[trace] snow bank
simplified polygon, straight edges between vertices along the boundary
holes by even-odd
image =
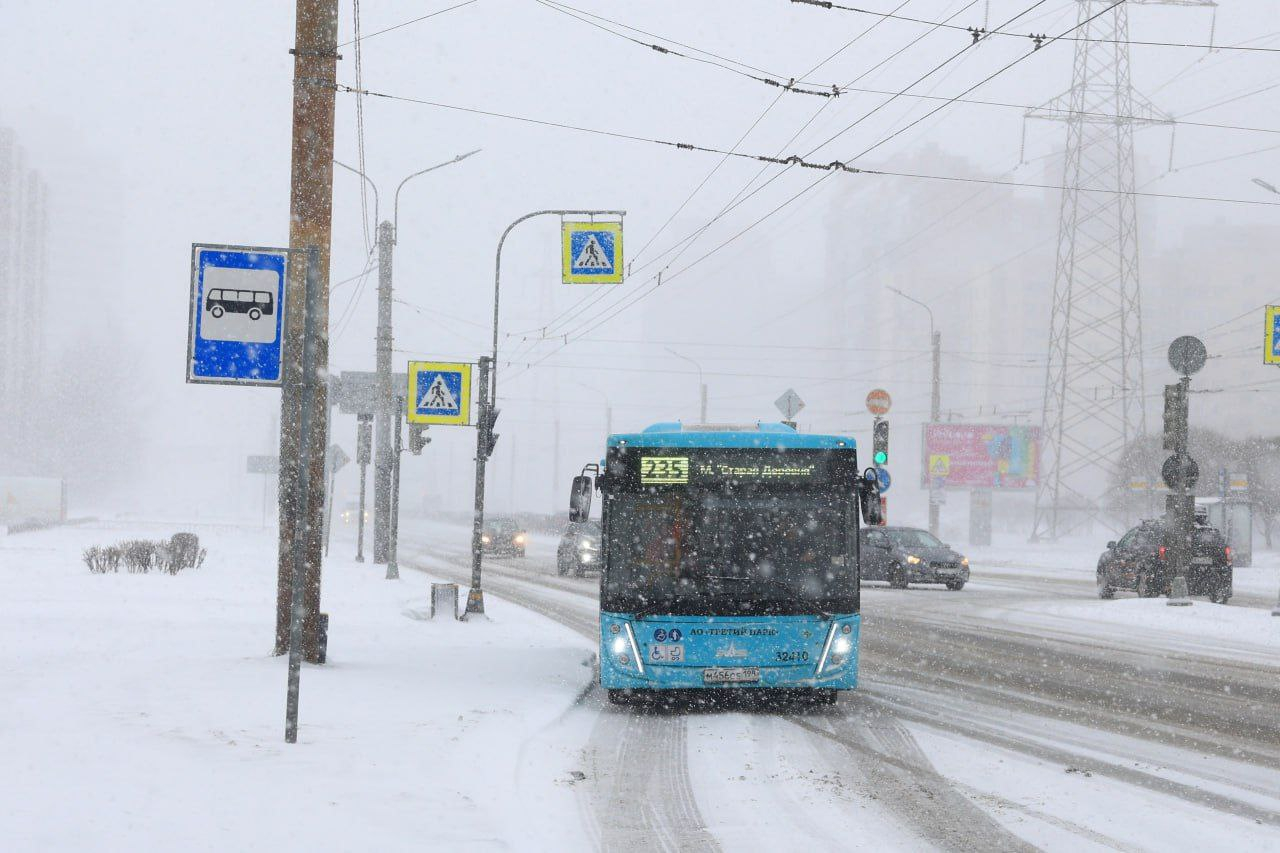
[[[383,567],[338,560],[326,565],[324,609],[331,614],[329,664],[302,671],[300,744],[283,743],[286,661],[269,654],[273,632],[275,580],[274,533],[233,527],[192,526],[210,552],[204,567],[177,575],[91,575],[79,559],[83,547],[131,538],[165,538],[183,526],[130,523],[55,530],[0,540],[0,696],[0,750],[7,768],[0,783],[0,834],[9,850],[106,849],[458,849],[462,848],[577,849],[585,846],[569,781],[581,743],[556,722],[592,678],[589,643],[553,622],[493,599],[488,622],[425,621],[428,578],[408,570],[400,583],[384,581]]]
[[[1234,659],[1245,657],[1274,664],[1280,657],[1280,617],[1272,617],[1268,610],[1212,604],[1197,598],[1191,607],[1169,607],[1166,599],[1130,599],[1103,601],[1059,603],[1039,602],[1022,605],[1019,609],[1005,611],[1003,615],[1010,621],[1042,629],[1050,635],[1069,625],[1076,634],[1092,634],[1112,639],[1123,639],[1144,645],[1158,644],[1168,649]]]

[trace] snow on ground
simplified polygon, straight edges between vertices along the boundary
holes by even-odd
[[[727,850],[786,850],[795,848],[838,850],[913,850],[921,841],[896,823],[866,784],[852,760],[840,761],[818,749],[814,739],[802,730],[772,714],[691,714],[689,730],[689,771],[707,827]]]
[[[1045,850],[1233,850],[1280,851],[1280,838],[1273,828],[1244,817],[1233,817],[1174,796],[1128,784],[1087,769],[1091,762],[1067,767],[923,726],[909,725],[914,737],[938,771],[963,788],[965,792],[1011,831]],[[1176,776],[1162,768],[1136,763],[1132,766],[1154,771],[1158,776]]]
[[[231,526],[151,524],[131,520],[0,537],[0,750],[7,768],[0,783],[0,834],[8,850],[97,849],[101,850],[584,849],[570,775],[586,735],[555,724],[591,679],[591,644],[565,628],[494,598],[488,602],[489,620],[471,623],[424,619],[429,578],[407,570],[399,583],[383,580],[383,567],[335,559],[326,564],[323,609],[331,614],[329,664],[302,670],[300,743],[283,743],[286,659],[269,655],[274,630],[275,532]],[[196,531],[210,554],[204,567],[177,575],[90,575],[79,558],[83,547],[140,537],[165,538],[181,528]]]
[[[1020,604],[1017,608],[1000,608],[1000,616],[1004,621],[1051,634],[1067,628],[1077,633],[1123,641],[1132,641],[1172,650],[1189,651],[1200,655],[1221,657],[1232,660],[1249,659],[1274,665],[1280,658],[1280,617],[1273,617],[1268,610],[1217,605],[1198,598],[1189,606],[1169,606],[1167,599],[1142,599],[1132,598],[1109,601],[1043,601]]]

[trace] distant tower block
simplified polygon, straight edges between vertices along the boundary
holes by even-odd
[[[1043,413],[1043,450],[1032,540],[1053,540],[1094,519],[1113,524],[1102,511],[1113,475],[1126,445],[1146,432],[1135,187],[1133,134],[1135,125],[1171,123],[1171,119],[1134,92],[1130,80],[1128,5],[1215,6],[1214,0],[1133,0],[1116,6],[1113,0],[1080,0],[1071,90],[1027,114],[1028,118],[1061,120],[1068,128]]]

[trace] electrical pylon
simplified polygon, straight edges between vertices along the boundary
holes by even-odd
[[[1132,440],[1146,433],[1133,132],[1136,126],[1174,122],[1132,89],[1130,74],[1128,5],[1216,6],[1213,0],[1080,0],[1071,90],[1029,113],[1026,117],[1064,121],[1068,129],[1042,423],[1042,451],[1032,541],[1053,540],[1094,519],[1116,528],[1119,521],[1102,512],[1121,455]]]

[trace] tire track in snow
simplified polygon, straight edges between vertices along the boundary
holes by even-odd
[[[721,848],[705,827],[689,777],[687,747],[687,716],[658,709],[604,707],[597,691],[582,704],[597,714],[586,748],[585,763],[591,772],[579,787],[579,802],[588,831],[601,850],[628,853],[635,851],[705,851],[713,853]],[[584,600],[581,607],[537,593],[536,582],[509,571],[494,571],[491,566],[486,569],[486,591],[552,619],[592,640],[598,638],[598,608],[593,595],[572,590]],[[461,555],[454,554],[432,561],[434,565],[416,565],[409,559],[402,564],[462,583],[469,582],[469,563],[460,563]]]
[[[1032,851],[1036,849],[999,824],[988,812],[973,803],[935,770],[910,733],[892,713],[867,705],[853,696],[826,714],[807,717],[788,715],[785,719],[814,736],[819,747],[842,749],[865,780],[865,790],[927,844],[938,849],[960,851]]]

